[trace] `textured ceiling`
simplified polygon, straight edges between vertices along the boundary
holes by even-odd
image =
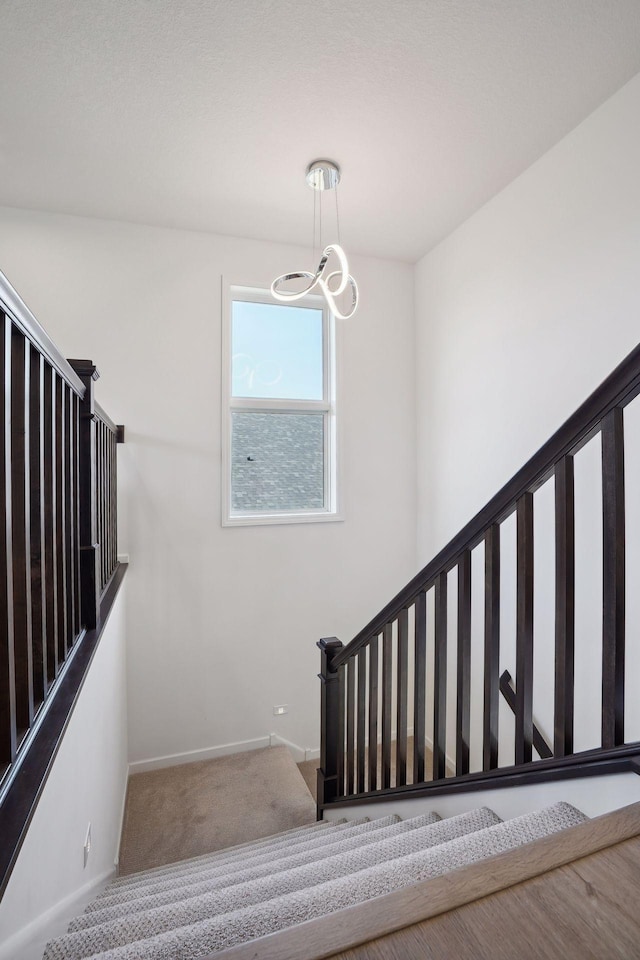
[[[416,260],[548,149],[640,70],[640,2],[634,0],[243,0],[0,0],[0,204],[300,243],[310,242],[313,195],[303,182],[306,163],[320,155],[336,158],[344,170],[339,196],[343,243],[359,253]]]

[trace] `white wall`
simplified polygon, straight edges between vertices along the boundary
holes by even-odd
[[[640,79],[639,75],[419,263],[415,272],[418,453],[418,560],[421,565],[446,543],[517,470],[640,340]],[[580,731],[592,741],[599,733],[599,639],[601,613],[599,448],[597,440],[576,459],[578,620],[577,682],[584,692],[577,705]],[[544,488],[536,497],[537,524],[547,523],[547,534],[536,528],[539,586],[536,610],[537,679],[533,709],[549,732],[553,674],[553,548],[551,533],[552,490]],[[640,420],[637,401],[627,412],[627,506],[631,535],[628,540],[629,636],[636,637],[640,624],[637,583],[640,572],[640,521],[636,493],[640,476]],[[503,579],[503,666],[513,671],[514,617],[513,580]],[[629,732],[640,737],[640,716],[634,691],[627,689]],[[640,652],[629,644],[627,670],[631,678],[640,668]],[[504,555],[514,557],[514,526],[504,525]],[[482,577],[482,557],[473,572]],[[481,625],[474,638],[480,651]],[[504,730],[512,720],[503,712]],[[479,658],[473,659],[478,678]]]
[[[92,893],[113,872],[118,850],[127,778],[127,738],[125,618],[127,583],[125,577],[81,691],[0,905],[0,959],[7,960],[43,955],[43,938],[57,933],[55,921],[74,915],[84,892]],[[89,821],[92,834],[91,851],[85,868],[83,850]]]
[[[261,242],[4,209],[0,211],[0,267],[66,356],[90,357],[101,369],[96,396],[115,421],[126,424],[127,442],[119,451],[122,515],[120,549],[130,554],[128,610],[130,758],[133,762],[265,737],[274,732],[305,748],[319,745],[319,653],[314,645],[321,636],[336,635],[347,642],[415,571],[415,444],[412,268],[407,264],[352,257],[352,268],[361,288],[361,305],[353,320],[339,324],[339,336],[344,522],[223,529],[220,524],[220,410],[221,276],[242,284],[268,285],[273,277],[308,261],[308,251]],[[273,718],[274,704],[289,704],[287,717]]]

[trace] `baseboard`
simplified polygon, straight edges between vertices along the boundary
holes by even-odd
[[[304,748],[284,738],[277,734],[273,733],[270,736],[270,746],[286,746],[290,751],[295,762],[298,763],[319,758],[320,753],[319,749]]]
[[[133,762],[129,764],[129,774],[141,773],[172,766],[216,758],[239,752],[249,751],[274,746],[286,746],[290,751],[296,763],[312,760],[319,759],[320,753],[319,748],[305,748],[275,733],[263,737],[168,755]],[[448,768],[455,771],[455,761],[447,755],[446,761]],[[427,737],[426,744],[432,750],[432,741]],[[413,728],[408,728],[407,735],[413,736]],[[367,737],[364,745],[368,744]]]
[[[119,856],[120,844],[123,833],[124,825],[124,820],[126,809],[126,805],[128,790],[128,778],[131,772],[129,764],[127,770],[127,777],[125,781],[125,787],[123,793],[119,822],[119,827],[117,835],[118,839],[118,844],[114,858],[114,865],[117,873],[119,864]]]
[[[269,736],[236,742],[174,754],[157,757],[130,763],[129,768],[130,775],[146,772],[157,769],[211,759],[235,753],[270,747],[272,742]]]
[[[14,934],[0,946],[0,960],[41,960],[47,942],[51,939],[65,934],[70,920],[82,912],[89,903],[114,875],[114,870],[110,869],[64,899]]]

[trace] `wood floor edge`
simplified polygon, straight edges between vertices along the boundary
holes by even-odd
[[[366,902],[217,953],[214,959],[235,960],[325,960],[338,953],[454,909],[640,835],[640,806],[639,802],[505,853]],[[214,960],[211,954],[200,960]]]

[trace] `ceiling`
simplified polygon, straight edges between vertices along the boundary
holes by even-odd
[[[0,204],[295,243],[311,243],[313,195],[304,182],[306,164],[320,155],[336,159],[344,170],[339,192],[342,241],[350,251],[415,261],[567,133],[640,70],[640,2],[634,0],[286,0],[0,0]]]

